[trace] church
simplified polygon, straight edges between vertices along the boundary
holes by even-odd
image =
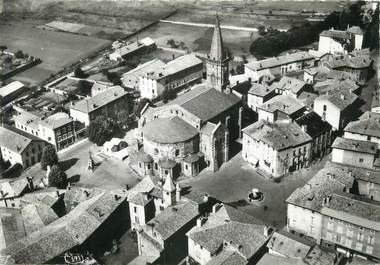
[[[230,144],[241,136],[242,116],[241,99],[235,95],[231,93],[228,76],[229,72],[229,63],[231,59],[228,55],[224,46],[218,17],[217,16],[210,51],[206,60],[207,78],[204,82],[191,88],[188,92],[182,94],[175,99],[160,107],[148,107],[143,109],[139,123],[139,140],[143,145],[139,166],[141,175],[156,175],[165,180],[168,175],[175,179],[180,176],[192,177],[196,175],[205,167],[215,172],[230,159]]]

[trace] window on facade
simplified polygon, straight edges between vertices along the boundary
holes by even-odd
[[[376,239],[372,236],[369,236],[368,239],[368,244],[373,245],[375,240]]]
[[[355,249],[359,251],[362,251],[363,248],[363,244],[358,242],[356,242],[356,246]]]
[[[135,223],[139,224],[139,220],[138,216],[135,216]]]
[[[158,153],[158,149],[156,147],[154,150],[154,154],[157,155]]]
[[[357,240],[359,241],[363,241],[364,236],[363,235],[362,233],[358,233],[357,236]]]
[[[179,156],[179,152],[181,152],[177,149],[175,152],[175,156]]]
[[[134,209],[134,213],[137,213],[137,207],[135,205]]]
[[[165,175],[166,175],[170,172],[168,170],[165,170]]]
[[[142,168],[142,163],[139,163],[139,167]]]
[[[352,240],[348,238],[347,238],[345,242],[345,245],[350,248],[352,247]]]
[[[155,170],[158,170],[158,164],[156,163],[154,163],[154,166]]]
[[[373,247],[371,246],[367,246],[366,249],[366,253],[371,254],[373,253]]]
[[[188,165],[185,165],[185,169],[188,170]]]
[[[325,105],[323,105],[323,111],[326,111],[327,110],[327,106]]]
[[[333,230],[334,224],[330,221],[329,223],[328,221],[327,228],[329,230]]]
[[[359,158],[359,162],[362,163],[363,163],[364,159],[363,161],[363,158]]]
[[[338,225],[337,228],[337,232],[339,233],[343,233],[343,227],[340,225]]]

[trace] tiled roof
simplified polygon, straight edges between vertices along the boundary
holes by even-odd
[[[38,191],[35,191],[31,193],[24,194],[20,199],[23,203],[42,204],[46,205],[50,207],[54,206],[55,203],[65,194],[66,190],[63,190],[54,188],[50,188]]]
[[[321,213],[347,222],[362,226],[379,231],[380,229],[380,203],[376,201],[368,199],[367,200],[362,197],[355,195],[341,192],[337,192],[330,195],[328,202],[324,204],[322,210],[321,208]]]
[[[325,30],[320,33],[320,36],[323,36],[332,38],[349,39],[351,36],[348,32],[339,30]]]
[[[221,113],[238,104],[241,100],[236,95],[232,94],[221,93],[215,89],[207,87],[204,83],[197,85],[190,91],[181,95],[172,101],[171,101],[166,105],[173,105],[177,104],[194,115],[200,119],[204,122],[208,121]]]
[[[317,83],[314,87],[315,91],[319,94],[324,94],[329,92],[331,93],[335,93],[338,91],[344,90],[348,91],[355,92],[360,88],[353,80],[349,79],[340,80],[332,79],[325,80],[327,81]]]
[[[353,26],[349,28],[348,27],[347,32],[355,34],[364,35],[364,33],[362,29],[360,27],[356,26]]]
[[[357,152],[373,154],[375,155],[377,153],[378,145],[377,143],[352,139],[343,138],[341,137],[337,137],[334,142],[332,146],[332,148],[346,150]]]
[[[337,57],[330,61],[326,62],[326,64],[330,67],[334,69],[344,67],[352,68],[355,69],[366,68],[370,66],[373,60],[372,61],[371,57],[364,55],[360,55],[362,56],[358,56],[352,57],[346,56],[342,58]]]
[[[217,256],[213,257],[210,261],[205,264],[208,265],[247,265],[248,263],[249,262],[236,251],[226,250],[222,250]]]
[[[249,224],[245,224],[237,222],[228,222],[222,225],[192,233],[188,235],[194,242],[200,245],[207,250],[213,254],[222,246],[224,242],[228,242],[240,252],[246,259],[250,259],[267,241],[268,237],[264,236],[263,231],[263,227],[258,225]]]
[[[130,71],[124,74],[123,75],[121,79],[123,83],[125,86],[134,88],[136,85],[136,81],[138,84],[139,76],[146,75],[146,73],[156,71],[154,70],[162,68],[165,64],[164,62],[158,59],[154,59],[138,66]]]
[[[152,199],[148,199],[147,195],[141,194],[143,193],[137,192],[139,193],[134,193],[129,196],[128,200],[129,202],[137,205],[144,206],[148,204],[151,200]]]
[[[304,88],[306,84],[304,81],[295,78],[287,77],[289,76],[284,76],[277,82],[272,83],[271,87],[275,89],[286,90],[288,90],[295,94],[297,94]]]
[[[169,174],[166,178],[165,182],[162,187],[164,191],[172,192],[176,190],[176,185],[173,180],[171,176]]]
[[[322,120],[322,119],[318,114],[313,111],[306,114],[295,120],[296,123],[301,126],[306,126],[305,130],[307,134],[314,138],[327,131],[329,131],[332,129],[331,125],[327,122]]]
[[[325,100],[329,101],[341,110],[343,110],[352,105],[358,98],[358,96],[351,92],[346,90],[342,90],[335,93],[329,94],[325,94],[320,96],[315,100]]]
[[[330,162],[326,162],[326,167],[333,167],[339,169],[345,170],[347,172],[351,172],[353,177],[358,180],[360,180],[368,182],[380,184],[380,172],[376,170],[363,168],[344,164],[339,164]]]
[[[209,55],[212,60],[216,60],[221,61],[225,59],[226,58],[226,54],[223,45],[222,33],[221,32],[219,20],[218,16],[216,16],[216,20],[214,29],[212,41]]]
[[[104,191],[103,190],[96,188],[91,188],[93,189],[75,186],[68,189],[66,191],[64,197],[65,204],[70,203],[78,204],[87,200],[102,193]]]
[[[14,152],[19,153],[19,154],[23,152],[26,147],[32,142],[32,139],[23,135],[21,135],[13,131],[3,127],[0,127],[0,146],[6,147],[6,148],[11,150]]]
[[[194,55],[196,54],[190,53],[192,54],[188,54],[178,57],[173,60],[168,62],[165,67],[165,69],[166,73],[170,75],[173,74],[177,73],[186,69],[203,63],[199,58]]]
[[[7,247],[19,239],[25,237],[26,233],[20,209],[0,207],[0,246]]]
[[[253,70],[258,70],[256,71],[262,70],[267,68],[271,68],[287,64],[294,62],[308,60],[314,59],[314,56],[306,52],[302,51],[277,57],[273,57],[271,58],[258,61],[256,61],[246,64],[245,66]]]
[[[281,150],[286,149],[291,147],[295,147],[312,141],[312,139],[307,133],[302,130],[300,126],[295,123],[272,123],[262,120],[261,120],[243,129],[243,132],[258,141],[261,141],[271,146],[276,150]]]
[[[317,245],[309,252],[305,259],[304,259],[298,264],[301,265],[330,265],[335,263],[337,259],[336,257],[337,257],[336,253],[328,249],[324,248],[321,246]]]
[[[360,120],[350,122],[344,129],[345,132],[348,132],[358,134],[371,136],[380,138],[380,115],[373,114],[369,114],[368,113],[367,118],[360,118]]]
[[[306,107],[305,106],[300,100],[299,100],[290,95],[281,95],[273,98],[267,101],[267,102],[260,106],[258,108],[272,113],[278,111],[280,111],[288,115],[291,115],[296,112]]]
[[[275,88],[266,84],[256,83],[251,83],[251,87],[249,91],[248,92],[249,94],[256,95],[262,97],[263,97],[273,92]]]
[[[66,215],[44,227],[19,240],[4,250],[0,253],[4,255],[9,255],[14,259],[16,263],[30,263],[35,264],[40,263],[44,263],[61,254],[85,242],[108,218],[117,208],[121,203],[125,201],[123,197],[116,198],[111,192],[104,192],[81,203]]]
[[[198,207],[191,202],[184,203],[169,207],[159,214],[154,218],[148,222],[147,226],[152,226],[161,236],[165,240],[170,237],[174,234],[180,229],[184,226],[195,220],[199,216]]]
[[[75,104],[70,106],[70,108],[84,113],[89,113],[106,105],[127,95],[127,93],[122,87],[118,86],[114,86],[90,98],[87,98],[75,103]]]
[[[42,126],[47,127],[53,129],[55,129],[73,122],[73,121],[67,113],[62,112],[58,112],[44,119],[39,122]]]
[[[148,123],[142,128],[144,137],[151,141],[164,144],[184,142],[193,138],[199,134],[198,130],[186,122],[178,116],[175,116],[171,118],[161,118],[155,119]]]
[[[310,108],[314,104],[314,100],[318,97],[318,95],[314,93],[308,92],[303,91],[298,97],[298,100],[302,102],[305,105]]]
[[[38,122],[40,118],[40,117],[29,112],[23,112],[16,116],[14,116],[14,121],[17,123],[24,124],[36,130],[38,130]]]
[[[300,259],[304,258],[315,244],[307,239],[302,238],[284,230],[279,231],[274,233],[271,238],[267,245],[269,249],[270,249],[288,258],[296,258]]]
[[[5,181],[0,183],[0,191],[3,191],[4,193],[5,198],[12,198],[21,196],[24,191],[28,188],[28,182],[27,178],[19,178],[21,179],[12,180],[8,181],[8,180]]]
[[[40,229],[58,219],[58,217],[52,208],[44,204],[31,204],[24,206],[21,210],[21,212],[24,220],[24,224],[27,235],[28,235]]]
[[[349,169],[341,167],[336,167],[329,164],[315,174],[312,179],[307,182],[303,187],[297,189],[287,198],[286,202],[292,204],[305,208],[316,211],[320,211],[322,208],[323,199],[327,196],[335,192],[340,192],[346,190],[346,191],[352,188],[354,181],[354,177],[349,173],[350,171]]]

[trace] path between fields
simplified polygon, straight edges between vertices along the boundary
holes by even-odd
[[[187,22],[179,21],[163,20],[159,20],[160,22],[167,23],[183,25],[201,27],[207,27],[212,28],[216,25],[212,24],[203,23]],[[221,25],[220,27],[224,29],[234,30],[245,31],[254,32],[258,32],[258,28],[252,27],[245,27],[229,25]],[[285,29],[278,29],[276,30],[283,31],[288,31]]]

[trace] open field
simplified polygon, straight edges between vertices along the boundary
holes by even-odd
[[[67,33],[42,30],[34,27],[26,21],[25,23],[15,22],[4,24],[0,24],[1,45],[7,45],[9,49],[14,50],[20,49],[29,54],[41,59],[42,63],[37,66],[17,75],[12,79],[26,80],[33,83],[37,83],[50,76],[50,74],[57,72],[66,66],[77,61],[92,52],[105,46],[110,43],[109,41],[90,37],[86,37]]]
[[[161,22],[150,27],[139,34],[139,38],[150,37],[156,42],[158,46],[168,46],[166,42],[170,39],[173,39],[178,42],[183,41],[186,47],[190,48],[193,51],[204,53],[208,53],[211,43],[213,32],[213,28],[206,28],[193,26],[173,24]],[[222,31],[224,44],[232,50],[235,55],[239,55],[243,53],[249,56],[249,46],[251,42],[259,36],[257,32],[253,32],[230,30],[223,29]]]

